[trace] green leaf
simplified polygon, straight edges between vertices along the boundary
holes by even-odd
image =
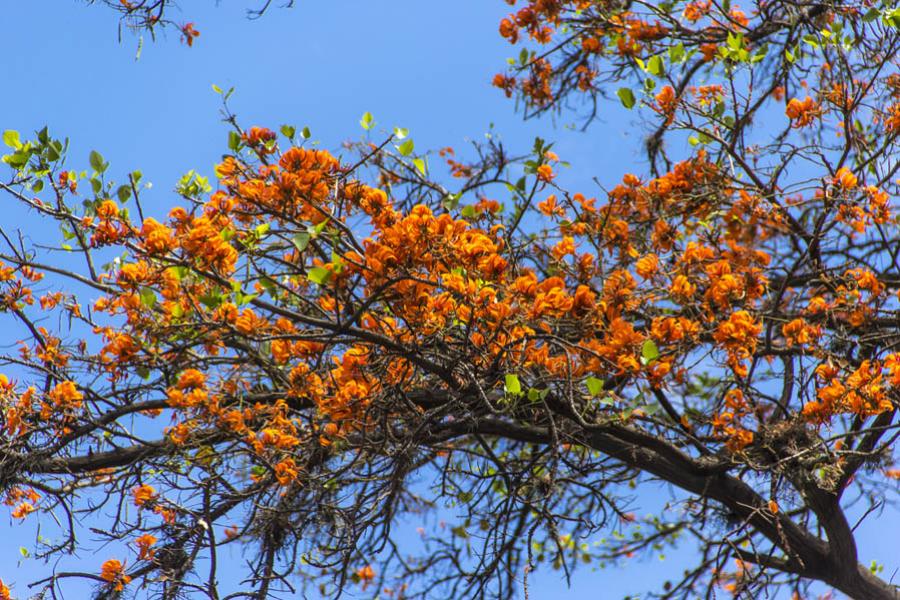
[[[395,137],[401,140],[405,138],[409,135],[409,131],[407,128],[395,127],[393,131]]]
[[[454,210],[458,205],[459,201],[462,195],[457,193],[456,194],[452,193],[445,197],[442,201],[442,205],[447,211]]]
[[[400,154],[404,156],[408,156],[413,153],[414,147],[414,143],[412,139],[408,139],[396,147]]]
[[[473,218],[477,216],[477,213],[473,205],[466,205],[461,209],[460,213],[462,217],[469,218]]]
[[[604,386],[604,381],[596,377],[590,376],[585,381],[589,394],[594,397],[599,396],[603,392]]]
[[[659,350],[655,342],[651,339],[648,339],[642,344],[641,355],[644,364],[648,364],[659,357]]]
[[[662,76],[664,72],[664,63],[662,59],[659,55],[655,55],[651,57],[647,63],[647,71],[651,74],[655,76]]]
[[[199,301],[206,306],[211,309],[215,309],[222,304],[223,298],[221,294],[217,292],[213,291],[199,297]]]
[[[414,158],[413,163],[416,168],[422,175],[426,175],[426,164],[424,158]]]
[[[120,203],[125,203],[130,199],[132,192],[130,185],[122,185],[117,188],[116,193]]]
[[[241,136],[235,131],[230,131],[228,135],[228,148],[234,152],[238,152],[240,148],[241,144]]]
[[[370,112],[365,112],[362,116],[359,122],[363,129],[367,131],[373,127],[375,123],[373,116]]]
[[[288,125],[282,125],[280,129],[281,133],[288,139],[292,139],[295,137],[296,131],[295,127]]]
[[[297,250],[301,252],[305,250],[309,243],[311,238],[310,234],[307,232],[300,232],[292,237],[292,242],[297,249]]]
[[[8,146],[17,150],[21,148],[22,144],[20,140],[20,135],[18,131],[14,130],[5,130],[3,133],[3,142]]]
[[[143,287],[140,292],[140,297],[142,304],[148,308],[153,308],[157,302],[157,298],[155,292],[151,288],[147,287]]]
[[[213,91],[218,94],[222,94],[224,92],[223,91],[218,85],[214,84],[211,85]]]
[[[310,127],[305,126],[302,130],[301,133],[301,137],[305,139],[309,139],[311,136],[311,132],[309,128]]]
[[[669,57],[671,62],[676,63],[680,63],[685,56],[685,49],[683,43],[680,41],[678,45],[669,47],[668,51]]]
[[[309,280],[318,285],[323,285],[329,281],[332,276],[332,272],[324,267],[314,267],[308,271],[307,276]]]
[[[48,144],[46,152],[46,157],[49,162],[55,162],[59,160],[61,156],[62,146],[59,142],[54,140]]]
[[[522,389],[521,384],[517,375],[513,374],[505,374],[505,384],[504,388],[506,393],[512,395],[519,395],[522,393]]]
[[[632,109],[636,102],[635,96],[630,88],[625,87],[618,89],[617,94],[623,106],[628,109]]]
[[[102,156],[98,151],[92,150],[89,156],[89,164],[96,172],[101,174],[107,169],[108,165],[104,160]]]
[[[31,189],[32,193],[37,193],[41,192],[44,186],[44,181],[40,179],[38,179],[32,184]]]

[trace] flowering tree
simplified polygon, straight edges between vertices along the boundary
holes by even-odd
[[[81,174],[67,165],[66,144],[43,130],[27,140],[12,130],[4,134],[12,174],[0,188],[42,218],[59,223],[66,261],[4,230],[1,308],[24,338],[0,381],[0,485],[15,519],[57,519],[61,535],[35,549],[48,559],[79,550],[81,522],[104,523],[103,535],[123,549],[90,573],[49,569],[41,584],[56,592],[72,577],[94,579],[101,598],[144,588],[169,599],[183,594],[221,598],[216,554],[226,545],[246,544],[252,557],[241,596],[261,599],[297,585],[318,585],[322,595],[337,595],[348,586],[373,596],[507,598],[526,591],[528,572],[546,563],[570,571],[582,562],[610,562],[678,542],[697,549],[696,567],[651,593],[660,598],[755,597],[778,590],[802,599],[817,581],[858,599],[897,599],[897,588],[859,560],[854,523],[894,503],[900,471],[892,467],[900,384],[898,223],[895,145],[900,127],[899,12],[861,4],[761,2],[740,8],[708,0],[668,3],[535,0],[502,21],[499,33],[522,48],[519,60],[493,83],[521,101],[527,116],[574,107],[588,121],[614,102],[637,112],[646,124],[649,173],[627,175],[600,199],[555,184],[560,159],[542,139],[522,158],[490,140],[464,158],[445,148],[446,175],[398,129],[379,145],[360,144],[358,160],[344,162],[307,144],[308,132],[241,127],[230,114],[229,153],[216,169],[216,185],[191,172],[177,186],[180,202],[163,221],[143,216],[140,172],[116,185],[98,152]],[[660,481],[673,489],[665,514],[639,522],[628,510],[630,496]],[[422,542],[411,548],[400,522],[447,508],[456,521],[421,529]],[[605,528],[618,533],[598,546],[585,543]]]

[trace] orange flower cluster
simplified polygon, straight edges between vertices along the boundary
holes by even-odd
[[[124,587],[131,581],[131,577],[125,573],[125,567],[118,559],[111,559],[104,562],[101,567],[100,577],[110,585],[112,589],[118,592],[123,591]]]
[[[743,426],[741,422],[742,418],[750,412],[750,408],[741,390],[733,389],[726,393],[724,400],[726,409],[714,416],[712,423],[714,432],[726,440],[725,445],[728,450],[735,453],[741,451],[753,441],[754,433]]]
[[[137,560],[152,560],[155,554],[155,550],[151,547],[158,541],[156,537],[148,533],[145,533],[135,539],[133,543],[137,546],[139,554]]]
[[[728,320],[721,322],[713,335],[714,340],[728,353],[728,364],[738,376],[745,377],[748,371],[744,361],[751,357],[757,346],[757,339],[762,330],[762,326],[748,311],[740,310],[731,314]]]
[[[132,493],[134,498],[134,503],[137,507],[142,508],[149,503],[154,502],[157,498],[156,490],[150,485],[143,484],[132,489]]]
[[[814,123],[823,113],[823,111],[818,103],[808,96],[801,100],[794,97],[788,102],[785,113],[792,122],[792,127],[799,128],[805,127]]]
[[[881,362],[866,360],[844,378],[840,377],[840,369],[832,363],[823,363],[816,368],[817,379],[821,385],[817,388],[817,400],[809,402],[802,409],[803,416],[810,421],[821,424],[829,422],[834,415],[850,413],[865,417],[892,410],[893,406],[885,388]],[[898,362],[895,354],[886,358],[885,363],[892,377],[892,385],[900,384],[900,376],[896,376]]]

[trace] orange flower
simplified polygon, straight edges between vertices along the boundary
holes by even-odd
[[[293,459],[287,458],[275,465],[275,475],[280,485],[285,486],[289,485],[298,477],[299,473],[298,467]]]
[[[649,279],[657,273],[659,268],[659,260],[657,255],[650,253],[639,259],[635,264],[635,270],[638,275],[644,279]]]
[[[547,164],[542,164],[537,168],[536,172],[538,180],[548,183],[552,181],[555,176],[551,166]]]
[[[683,302],[691,299],[696,291],[696,285],[690,282],[690,281],[685,275],[678,275],[673,281],[669,289],[669,292],[672,297],[677,300]]]
[[[803,101],[796,98],[791,99],[788,103],[785,113],[792,121],[792,127],[799,128],[811,125],[815,119],[822,115],[823,112],[818,103],[808,96]]]
[[[694,23],[698,21],[709,12],[711,5],[710,0],[697,0],[687,4],[684,9],[682,15],[689,22]]]
[[[848,167],[841,167],[836,173],[833,179],[834,184],[844,190],[850,190],[855,188],[858,183],[858,179]]]
[[[798,318],[791,321],[783,326],[782,331],[788,347],[795,345],[804,345],[813,343],[820,334],[820,328],[816,326],[812,326],[802,319]]]
[[[194,24],[190,22],[181,27],[182,35],[182,41],[190,47],[192,47],[195,38],[199,36],[200,32],[194,28]]]
[[[151,485],[140,485],[133,488],[132,493],[134,497],[134,504],[139,507],[142,507],[149,502],[156,500],[156,491]]]
[[[720,323],[713,335],[713,339],[728,353],[728,363],[735,373],[742,377],[747,375],[747,369],[743,362],[755,351],[757,344],[757,337],[762,330],[762,326],[748,311],[740,310],[731,314],[728,320]]]
[[[157,538],[149,533],[145,533],[134,540],[135,545],[138,547],[139,553],[138,560],[151,560],[156,552],[151,547],[157,542]]]
[[[558,216],[562,217],[565,216],[565,208],[561,206],[557,203],[557,197],[551,194],[551,195],[537,205],[538,210],[545,216]]]
[[[196,369],[187,369],[180,375],[176,386],[181,390],[188,388],[200,388],[204,386],[206,381],[206,375]]]
[[[70,381],[66,381],[56,385],[48,394],[48,398],[57,409],[76,409],[81,407],[81,402],[83,398],[83,394],[79,392],[74,382]]]
[[[674,115],[678,100],[674,88],[667,85],[655,96],[656,104],[657,102],[656,111],[666,117],[666,125],[671,124],[674,119]]]
[[[236,525],[232,525],[224,530],[224,534],[227,540],[231,540],[239,536],[239,530]]]
[[[375,571],[370,565],[366,565],[356,571],[356,575],[360,583],[362,584],[364,591],[368,586],[374,579],[375,575]]]
[[[115,591],[122,591],[127,584],[131,581],[131,577],[124,573],[124,566],[118,559],[111,559],[106,561],[102,564],[100,577],[112,585]]]
[[[17,519],[23,519],[29,514],[35,511],[37,509],[29,502],[22,502],[12,511],[11,516]]]

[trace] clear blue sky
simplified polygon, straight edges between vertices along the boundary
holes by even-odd
[[[137,39],[126,32],[121,43],[117,40],[117,17],[108,9],[75,0],[7,0],[2,7],[3,34],[0,38],[4,89],[0,96],[0,128],[30,133],[48,124],[55,135],[71,137],[70,165],[78,170],[87,166],[87,152],[96,148],[111,164],[111,177],[120,179],[129,170],[141,169],[154,186],[143,199],[151,213],[165,214],[177,199],[171,191],[180,175],[192,168],[208,176],[225,149],[226,130],[219,117],[220,100],[210,85],[237,88],[230,105],[242,124],[276,127],[285,123],[308,127],[325,148],[338,150],[342,141],[360,137],[359,116],[369,110],[386,132],[395,126],[409,127],[418,149],[465,146],[466,139],[482,137],[491,123],[512,150],[528,151],[535,136],[557,141],[557,154],[574,165],[560,179],[570,189],[601,195],[591,177],[611,186],[625,173],[644,171],[640,158],[641,128],[615,101],[608,104],[600,120],[585,133],[567,127],[572,117],[523,122],[514,110],[514,104],[489,84],[514,51],[497,33],[497,24],[510,7],[502,0],[457,0],[453,2],[424,2],[420,0],[344,1],[298,0],[293,10],[275,10],[256,22],[244,18],[248,2],[229,0],[216,7],[213,0],[182,1],[189,12],[182,20],[195,22],[202,35],[190,50],[171,32],[155,43],[146,40],[140,60],[135,60]],[[568,592],[555,572],[543,571],[531,576],[530,598],[619,598],[660,582],[688,564],[689,555],[671,553],[664,563],[653,557],[622,570],[578,571]],[[26,583],[47,573],[48,567],[27,559],[16,569],[20,546],[29,546],[34,532],[0,514],[0,577],[14,586],[16,597],[28,597]],[[885,525],[897,532],[897,518],[870,524],[861,544],[863,558],[900,566],[893,540],[883,534]],[[62,564],[96,571],[102,559],[87,554]],[[655,495],[635,503],[638,515],[658,505],[662,496]],[[30,221],[22,225],[37,234],[42,224]]]

